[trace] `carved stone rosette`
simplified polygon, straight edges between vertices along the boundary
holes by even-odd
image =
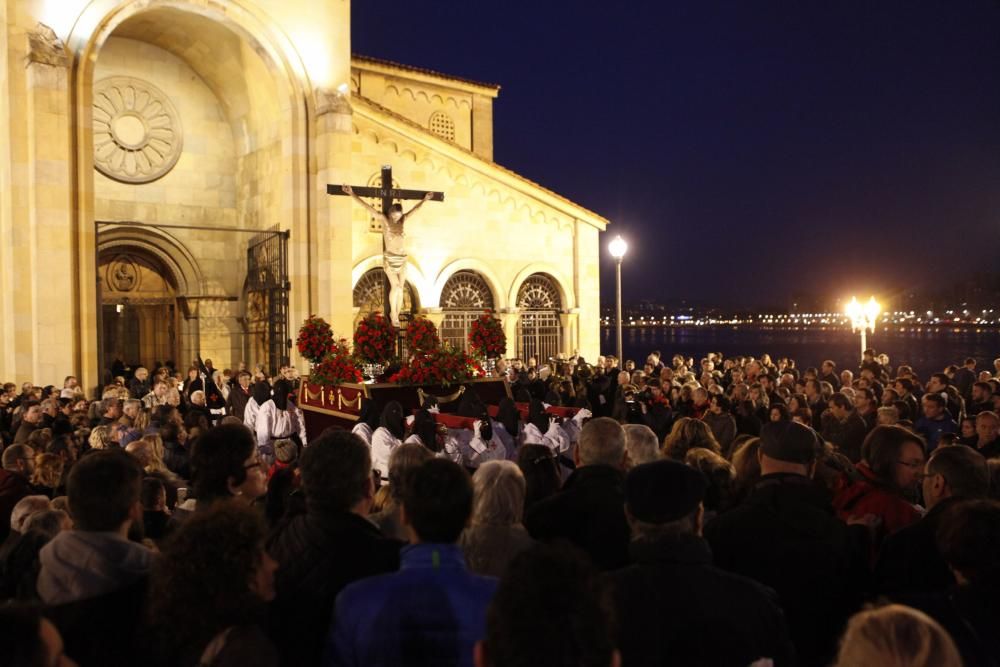
[[[108,177],[122,182],[138,184],[151,182],[167,174],[174,166],[182,153],[183,133],[178,113],[168,97],[151,83],[130,77],[114,76],[95,83],[93,99],[94,133],[94,159],[96,169]]]

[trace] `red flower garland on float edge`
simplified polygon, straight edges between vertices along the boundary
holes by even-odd
[[[410,355],[417,355],[427,353],[435,350],[440,347],[440,340],[438,332],[433,322],[426,318],[420,317],[411,320],[407,325],[405,332],[406,343],[407,349]]]
[[[322,318],[311,315],[303,324],[299,331],[297,339],[297,348],[300,354],[313,363],[319,363],[330,351],[334,346],[334,337],[331,326]]]
[[[506,337],[501,322],[490,313],[486,312],[474,321],[471,326],[468,338],[471,347],[479,354],[488,358],[498,358],[506,354]]]
[[[364,362],[382,364],[392,359],[396,354],[397,331],[390,321],[380,313],[373,313],[364,318],[359,324],[353,336],[355,355]]]
[[[363,375],[356,365],[347,344],[346,339],[340,339],[323,359],[312,368],[309,380],[311,384],[326,385],[338,385],[344,382],[363,382]]]

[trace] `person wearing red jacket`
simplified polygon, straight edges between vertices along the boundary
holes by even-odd
[[[839,517],[846,521],[872,516],[876,519],[873,549],[875,554],[885,537],[919,520],[922,513],[910,500],[916,493],[925,461],[925,444],[919,436],[901,427],[881,425],[875,428],[865,439],[861,452],[862,460],[856,467],[859,478],[850,481],[834,497],[833,505]]]

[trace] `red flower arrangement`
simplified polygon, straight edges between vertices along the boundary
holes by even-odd
[[[363,382],[363,375],[356,365],[347,344],[346,338],[334,343],[326,356],[312,368],[309,380],[311,384],[326,385],[338,385],[344,382]]]
[[[477,377],[485,377],[485,371],[475,360],[462,350],[454,349],[449,346],[443,346],[424,354],[415,355],[410,362],[389,378],[389,382],[404,384],[430,384],[446,386],[464,382]]]
[[[434,351],[440,347],[440,339],[435,325],[427,318],[418,317],[411,320],[406,327],[405,333],[407,349],[411,355],[418,355]]]
[[[322,318],[311,315],[301,326],[297,339],[297,348],[300,354],[314,364],[320,362],[334,346],[334,337],[331,326]]]
[[[393,358],[396,353],[397,330],[388,319],[380,313],[373,313],[363,319],[354,334],[354,348],[356,357],[365,363],[384,364]]]
[[[506,337],[501,322],[487,311],[473,322],[468,337],[469,342],[474,351],[487,358],[497,358],[503,356],[506,352]]]

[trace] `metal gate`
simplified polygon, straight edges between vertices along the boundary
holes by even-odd
[[[248,358],[251,364],[262,363],[272,376],[276,374],[280,367],[289,364],[291,343],[288,332],[288,312],[290,284],[288,280],[288,231],[271,231],[255,236],[249,243],[247,251],[247,311],[249,342]]]
[[[539,363],[545,363],[551,358],[557,356],[561,350],[561,324],[558,312],[542,312],[522,311],[518,323],[518,358],[525,360],[531,357],[535,357]]]

